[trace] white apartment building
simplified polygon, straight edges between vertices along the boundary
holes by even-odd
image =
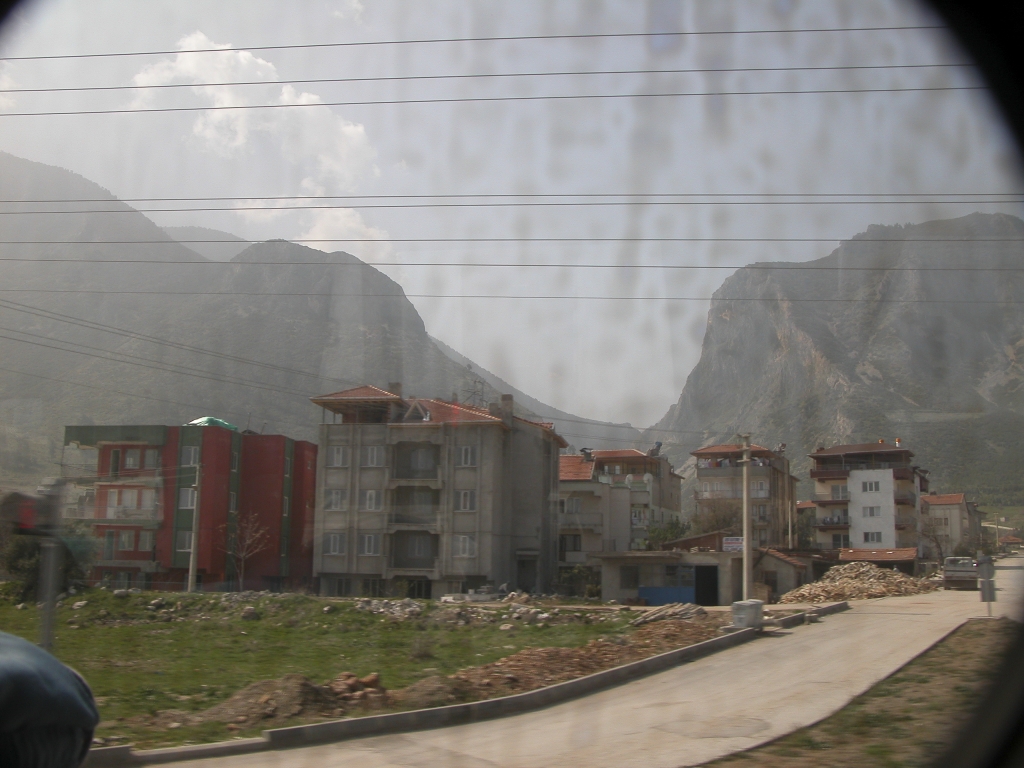
[[[914,454],[897,441],[895,445],[875,443],[821,447],[809,455],[814,463],[810,475],[815,482],[815,491],[812,500],[815,506],[814,528],[817,546],[826,549],[872,549],[918,548],[920,556],[921,494],[928,490],[927,471],[912,464]]]

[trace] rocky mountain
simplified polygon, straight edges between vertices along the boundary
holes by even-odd
[[[797,474],[807,479],[808,453],[821,445],[899,438],[916,453],[915,460],[931,471],[932,486],[947,491],[964,491],[990,504],[1024,503],[1024,228],[1024,222],[1012,216],[976,213],[962,218],[902,226],[872,226],[825,257],[808,263],[756,263],[734,273],[714,295],[700,361],[688,378],[678,401],[644,438],[664,440],[669,454],[681,463],[696,446],[721,441],[733,442],[736,432],[751,432],[755,441],[771,446],[785,442]]]
[[[248,247],[250,243],[230,233],[210,228],[194,226],[166,226],[162,228],[170,238],[185,245],[191,250],[212,261],[229,261]]]
[[[583,435],[593,447],[619,446],[624,435],[636,440],[639,433],[557,412],[492,378],[481,377],[478,367],[432,340],[400,285],[350,254],[322,252],[279,240],[253,245],[226,262],[213,261],[188,248],[107,191],[73,173],[0,153],[0,198],[5,215],[0,215],[0,366],[0,486],[34,486],[41,476],[58,474],[61,461],[64,424],[184,423],[201,415],[216,416],[254,429],[314,440],[321,414],[308,397],[364,383],[382,386],[401,380],[406,395],[447,398],[471,390],[484,402],[495,401],[501,392],[512,393],[523,416],[542,414],[564,432]]]

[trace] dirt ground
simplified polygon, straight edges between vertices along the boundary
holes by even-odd
[[[426,678],[405,689],[391,692],[395,701],[406,708],[421,708],[490,698],[523,692],[581,677],[716,637],[720,627],[730,623],[730,618],[723,614],[706,614],[687,620],[664,620],[641,626],[631,636],[593,640],[583,647],[528,648],[493,663],[466,669],[445,678],[437,676]]]
[[[945,639],[827,719],[762,746],[705,764],[719,768],[756,765],[760,768],[801,768],[815,766],[861,767],[870,766],[923,766],[938,758],[968,722],[998,666],[1002,654],[1020,627],[1007,619],[969,621]]]

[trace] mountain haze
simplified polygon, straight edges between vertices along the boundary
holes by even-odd
[[[7,243],[0,267],[0,480],[0,485],[30,486],[59,469],[64,424],[184,423],[201,415],[219,416],[244,427],[313,440],[321,414],[308,397],[365,383],[381,386],[400,380],[406,395],[447,398],[478,385],[483,402],[495,401],[502,390],[485,381],[480,388],[476,371],[439,349],[398,283],[346,252],[326,253],[279,240],[252,245],[227,262],[215,262],[181,245],[151,221],[98,186],[75,174],[0,153],[0,197],[5,200],[85,201],[7,205],[23,215],[0,216],[0,239]],[[586,432],[598,448],[601,433],[620,439],[622,428],[581,419],[544,407],[544,417],[566,432]],[[542,405],[514,391],[521,415],[536,415],[526,403]]]
[[[908,226],[873,226],[821,259],[806,263],[755,264],[735,272],[713,296],[700,361],[688,378],[678,401],[644,437],[664,440],[669,454],[680,464],[696,446],[719,441],[733,442],[736,432],[751,432],[755,441],[771,446],[786,442],[797,474],[806,479],[809,462],[805,455],[819,446],[901,437],[920,465],[931,471],[932,486],[946,491],[965,491],[990,503],[1018,504],[1024,502],[1024,368],[1024,222],[1007,214],[978,214]]]

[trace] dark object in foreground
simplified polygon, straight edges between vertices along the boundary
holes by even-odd
[[[99,717],[91,690],[81,676],[46,652],[21,638],[0,631],[0,764],[6,768],[73,768],[81,764],[88,752]]]

